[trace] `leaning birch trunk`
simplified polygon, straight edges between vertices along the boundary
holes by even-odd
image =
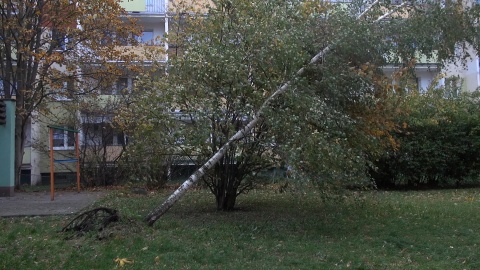
[[[152,226],[155,222],[157,220],[171,208],[175,202],[179,200],[186,192],[193,185],[210,169],[221,159],[231,145],[232,145],[237,141],[241,139],[247,134],[262,120],[264,111],[271,103],[274,100],[289,89],[292,81],[288,81],[276,90],[272,95],[268,97],[257,112],[252,120],[242,129],[237,132],[201,167],[196,171],[176,190],[158,207],[156,208],[147,215],[145,219],[148,225]],[[312,58],[308,64],[297,71],[293,79],[300,77],[304,74],[306,67],[316,63],[325,56],[324,55],[330,51],[331,46],[327,46]],[[376,23],[384,19],[400,8],[404,6],[406,2],[405,2],[386,13],[372,23]],[[356,18],[359,19],[363,17],[373,6],[377,4],[379,0],[376,0],[363,12]]]

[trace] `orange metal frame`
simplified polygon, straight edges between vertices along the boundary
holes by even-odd
[[[49,128],[50,151],[50,185],[51,201],[55,200],[54,199],[55,190],[54,185],[55,185],[54,174],[55,169],[53,164],[56,162],[70,162],[75,161],[76,163],[77,189],[77,192],[80,192],[80,170],[79,147],[79,130],[73,130],[67,129],[63,127],[57,126],[48,126]],[[76,159],[66,160],[54,160],[53,139],[53,129],[75,132],[75,151]]]

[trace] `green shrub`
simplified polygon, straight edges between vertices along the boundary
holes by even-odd
[[[394,188],[401,187],[447,187],[480,184],[480,123],[478,92],[463,95],[455,98],[445,98],[444,92],[440,89],[428,93],[424,95],[413,95],[408,98],[407,105],[410,112],[407,116],[403,116],[398,118],[399,126],[404,126],[394,134],[400,146],[394,151],[386,152],[380,159],[375,162],[377,169],[372,175],[378,186]]]

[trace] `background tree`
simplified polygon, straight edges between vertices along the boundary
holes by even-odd
[[[112,120],[121,103],[121,99],[110,99],[106,101],[97,99],[90,99],[87,102],[83,102],[81,111],[81,129],[83,133],[83,143],[80,149],[82,177],[86,185],[90,186],[119,184],[125,177],[125,171],[123,167],[119,165],[119,161],[126,150],[127,138],[125,134],[119,127],[114,124]]]
[[[124,98],[123,104],[119,109],[113,122],[128,134],[128,146],[125,153],[120,161],[122,167],[126,168],[129,172],[129,181],[134,184],[145,185],[152,187],[162,187],[170,178],[172,173],[171,166],[182,151],[177,143],[178,137],[173,135],[176,129],[176,123],[171,119],[169,114],[165,114],[166,109],[165,104],[161,103],[160,92],[156,89],[164,89],[165,85],[162,79],[165,75],[165,71],[163,63],[155,63],[150,67],[137,75],[137,79],[131,93]]]
[[[98,1],[72,1],[54,0],[24,1],[2,0],[0,4],[0,75],[3,85],[3,97],[14,98],[16,102],[15,147],[16,188],[20,186],[20,170],[22,163],[26,128],[35,111],[47,110],[45,104],[47,100],[90,94],[101,84],[112,82],[120,63],[124,65],[135,56],[131,53],[114,49],[119,45],[134,42],[132,33],[139,33],[133,22],[124,16],[124,12],[116,0]],[[82,81],[89,78],[93,79],[99,83],[93,88],[84,87]],[[73,82],[76,87],[66,89],[64,85]]]

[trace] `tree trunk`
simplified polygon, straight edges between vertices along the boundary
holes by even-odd
[[[211,188],[214,193],[216,199],[217,209],[219,211],[230,211],[234,210],[237,194],[239,182],[239,179],[236,178],[237,176],[236,164],[231,164],[227,163],[217,164],[215,168],[212,182],[209,184],[213,185]],[[225,162],[225,158],[221,161]]]
[[[215,194],[216,198],[217,208],[218,211],[230,211],[234,210],[235,205],[237,196],[236,190],[231,190],[233,191],[225,191]]]
[[[14,133],[15,135],[15,143],[14,147],[15,155],[15,189],[20,189],[21,185],[21,169],[23,162],[24,149],[25,141],[25,130],[26,126],[24,116],[18,112],[23,110],[22,106],[23,102],[23,99],[21,95],[17,95],[16,106],[15,129]]]

